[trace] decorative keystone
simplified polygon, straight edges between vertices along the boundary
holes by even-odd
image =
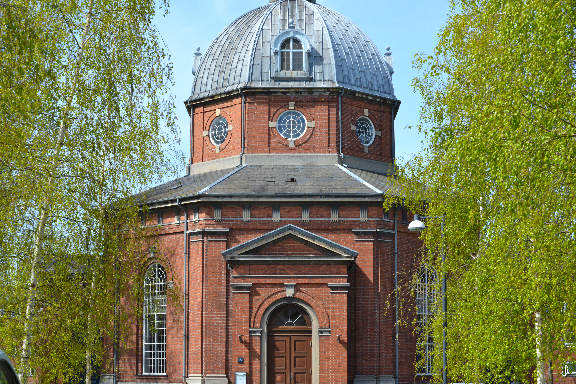
[[[286,297],[294,297],[296,284],[294,283],[284,283],[285,288],[286,292]]]

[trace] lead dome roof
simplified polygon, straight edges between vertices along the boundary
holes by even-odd
[[[315,2],[307,0],[279,0],[253,10],[238,18],[219,35],[202,57],[197,69],[192,94],[189,100],[193,101],[246,88],[342,88],[396,100],[391,75],[392,69],[374,43],[354,24],[346,17]],[[306,35],[311,46],[309,56],[311,72],[308,80],[286,81],[275,79],[277,64],[274,49],[274,41],[280,34],[291,29]]]

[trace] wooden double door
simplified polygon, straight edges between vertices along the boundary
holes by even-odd
[[[269,337],[268,378],[267,382],[270,384],[311,384],[312,368],[312,364],[311,331],[306,330],[294,331],[279,331],[272,331]]]

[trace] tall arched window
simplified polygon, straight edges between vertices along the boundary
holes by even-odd
[[[282,42],[280,50],[281,66],[281,71],[304,71],[304,49],[301,41],[295,38],[288,38]]]
[[[437,297],[437,292],[435,288],[437,277],[435,272],[432,268],[422,265],[420,269],[416,286],[417,325],[420,330],[424,332],[420,337],[418,349],[420,362],[418,374],[423,375],[428,375],[432,374],[432,358],[434,345],[432,336],[426,328],[430,323],[435,310],[435,304]]]
[[[166,373],[166,313],[167,301],[166,290],[167,282],[165,270],[161,265],[156,263],[150,266],[146,272],[144,279],[143,330],[143,374],[153,375]]]

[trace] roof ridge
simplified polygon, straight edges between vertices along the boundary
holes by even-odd
[[[196,195],[201,195],[205,193],[209,190],[227,179],[238,172],[246,167],[248,165],[242,165],[233,170],[213,183],[209,185],[203,189],[197,192]]]
[[[380,194],[384,194],[385,193],[381,190],[377,188],[359,176],[343,166],[339,164],[336,164],[337,167],[350,176],[360,182],[367,187]]]

